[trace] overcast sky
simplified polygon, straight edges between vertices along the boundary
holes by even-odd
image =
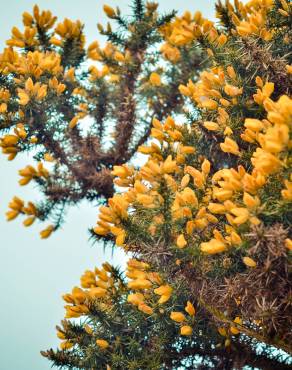
[[[63,318],[64,312],[61,295],[79,283],[79,276],[87,269],[99,265],[106,260],[122,265],[126,262],[123,254],[116,251],[111,261],[111,251],[104,254],[102,248],[96,245],[92,246],[88,240],[88,228],[95,224],[97,211],[95,207],[84,202],[77,208],[71,209],[67,217],[67,221],[62,230],[57,232],[45,241],[39,239],[38,231],[45,226],[38,224],[25,229],[19,220],[6,223],[4,214],[7,210],[8,201],[15,195],[33,201],[40,197],[33,185],[19,188],[17,171],[30,163],[30,159],[24,155],[11,162],[7,161],[4,155],[0,154],[0,263],[1,293],[0,316],[1,324],[0,345],[1,351],[0,370],[45,370],[50,368],[49,363],[39,355],[39,350],[57,346],[59,342],[56,337],[55,326]],[[61,20],[65,17],[75,20],[79,19],[85,23],[85,32],[88,44],[99,37],[96,27],[97,22],[105,24],[106,20],[102,10],[104,1],[96,0],[75,1],[71,0],[41,0],[37,2],[29,0],[8,0],[0,13],[0,45],[2,50],[6,41],[10,36],[10,31],[13,26],[17,26],[22,30],[21,20],[23,11],[30,11],[36,2],[43,11],[49,9]],[[167,11],[174,9],[195,11],[201,10],[204,16],[211,18],[214,14],[215,0],[159,0],[160,9]],[[129,0],[110,0],[105,3],[114,6],[118,5],[122,11],[128,12]]]

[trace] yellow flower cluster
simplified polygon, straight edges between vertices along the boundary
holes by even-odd
[[[26,12],[23,13],[23,24],[26,26],[30,27],[34,24],[36,24],[38,28],[42,29],[42,30],[46,31],[53,27],[54,24],[57,18],[57,17],[52,16],[51,12],[49,11],[44,11],[40,12],[39,8],[36,4],[33,8],[33,14],[31,15],[30,13]]]
[[[16,196],[15,195],[11,201],[10,201],[8,205],[9,209],[6,213],[6,217],[7,221],[9,221],[13,220],[19,216],[21,214],[27,216],[24,220],[23,223],[24,226],[27,227],[31,226],[35,221],[39,214],[38,210],[34,203],[30,202],[29,202],[25,205],[23,200]],[[49,224],[46,228],[41,231],[40,232],[40,237],[43,239],[47,239],[55,229],[55,226]]]
[[[176,17],[174,21],[168,24],[161,28],[161,33],[163,34],[168,46],[180,46],[185,45],[190,43],[194,40],[202,36],[209,37],[213,40],[219,36],[214,26],[214,23],[206,19],[202,16],[201,12],[197,12],[193,15],[188,11],[181,17]],[[215,34],[212,35],[213,31]]]
[[[105,235],[111,232],[116,238],[116,244],[119,246],[123,246],[124,244],[126,234],[124,229],[120,225],[122,220],[127,219],[128,215],[127,211],[128,207],[128,202],[123,195],[116,194],[113,198],[110,199],[107,207],[104,206],[100,207],[100,214],[99,219],[97,223],[98,226],[94,228],[95,233],[101,235]]]
[[[90,312],[90,306],[92,303],[96,303],[100,309],[105,310],[109,309],[110,305],[110,296],[114,291],[114,279],[111,275],[111,267],[108,263],[104,263],[102,269],[97,268],[93,271],[87,270],[80,278],[81,288],[77,287],[73,288],[71,293],[63,295],[63,300],[69,304],[65,306],[66,312],[66,318],[75,318],[86,315]]]
[[[4,135],[0,140],[0,145],[2,149],[2,153],[4,154],[8,154],[8,160],[11,160],[15,158],[19,149],[17,147],[18,142],[20,138],[19,137],[18,135]]]
[[[127,285],[122,286],[120,280],[115,274],[111,265],[107,263],[102,264],[102,269],[95,268],[94,271],[87,270],[81,277],[80,281],[81,287],[74,287],[70,293],[63,295],[63,299],[67,304],[65,305],[66,313],[65,318],[70,319],[74,319],[82,316],[86,317],[89,316],[91,311],[95,312],[97,309],[106,312],[110,312],[116,301],[114,294],[125,295],[128,303],[147,315],[152,315],[156,309],[161,315],[166,311],[161,308],[161,305],[166,303],[170,298],[173,293],[171,285],[165,284],[158,273],[151,271],[151,266],[147,263],[134,259],[130,259],[127,264],[126,277],[129,279]],[[188,301],[184,309],[188,316],[178,312],[171,312],[170,316],[170,320],[180,323],[180,335],[187,336],[192,335],[192,326],[194,323],[195,309],[192,302]],[[106,350],[110,345],[108,341],[95,335],[93,326],[84,323],[84,328],[87,333],[92,336],[97,346],[102,350]],[[69,349],[73,347],[75,343],[66,336],[66,330],[57,326],[57,337],[63,341],[59,344],[61,349]],[[156,302],[156,296],[160,299]]]
[[[237,315],[233,321],[234,324],[230,324],[229,327],[225,328],[226,327],[219,327],[218,330],[219,334],[224,337],[226,337],[225,344],[226,347],[230,346],[231,342],[231,341],[230,337],[233,335],[238,335],[240,332],[240,328],[242,325],[242,319],[238,316]]]
[[[33,178],[38,177],[42,177],[47,178],[49,177],[49,173],[47,169],[45,168],[41,162],[39,162],[36,170],[33,166],[29,165],[28,165],[24,168],[20,170],[19,171],[19,175],[23,177],[19,180],[19,184],[22,186],[27,185]]]
[[[218,48],[225,45],[228,41],[228,37],[225,33],[220,33],[212,21],[205,19],[200,12],[196,12],[193,16],[188,10],[182,17],[176,17],[172,22],[160,28],[166,42],[162,46],[161,51],[165,58],[175,63],[181,58],[179,47],[186,46],[194,41],[198,41],[204,43],[209,42],[211,48],[207,49],[208,54],[212,56],[214,52],[210,49],[214,46]],[[227,9],[228,16],[232,30],[232,36],[253,37],[260,38],[265,41],[270,41],[273,37],[275,33],[273,26],[267,22],[267,18],[268,14],[272,9],[275,4],[273,0],[252,0],[245,3],[239,1],[235,1],[233,6],[228,0],[225,5]],[[291,15],[292,7],[290,3],[285,0],[281,0],[281,6],[283,7],[278,9],[279,14],[287,19]],[[221,13],[219,9],[223,6],[219,3],[218,8],[217,17],[223,22],[224,13],[226,15],[226,9]]]
[[[60,344],[60,348],[63,350],[67,350],[71,349],[74,345],[73,341],[69,339],[66,338],[66,330],[59,327],[57,327],[57,337],[63,341]],[[96,338],[95,343],[101,351],[102,350],[106,350],[110,345],[107,340],[101,339],[97,339]],[[84,329],[86,333],[92,336],[93,335],[93,331],[92,327],[87,324],[84,324]]]
[[[37,30],[41,30],[45,32],[52,28],[57,18],[53,16],[50,11],[42,11],[41,14],[37,5],[35,5],[33,9],[33,16],[27,12],[23,12],[23,22],[25,29],[23,33],[16,27],[12,27],[12,38],[6,42],[8,46],[13,46],[21,48],[28,47],[34,47],[39,45],[39,42],[36,36]]]
[[[191,323],[192,325],[195,314],[195,309],[193,305],[190,301],[188,301],[185,307],[185,311],[188,313],[189,317],[187,318],[184,313],[176,311],[172,311],[170,315],[170,319],[180,324],[182,324],[180,328],[180,334],[183,336],[188,336],[192,335],[193,330],[191,326]]]
[[[36,218],[38,212],[36,206],[31,202],[27,202],[29,203],[25,206],[24,201],[16,196],[10,201],[9,206],[10,210],[6,212],[6,216],[8,221],[15,219],[19,214],[24,214],[28,216],[23,222],[24,226],[28,226],[32,225]]]
[[[230,127],[231,121],[228,112],[233,106],[238,104],[238,98],[243,94],[243,89],[240,85],[240,82],[232,66],[228,66],[225,73],[224,68],[220,67],[214,67],[209,71],[205,71],[201,73],[199,82],[195,84],[190,80],[187,85],[188,86],[180,85],[179,89],[182,94],[189,97],[198,107],[204,109],[212,114],[218,116],[212,121],[204,121],[203,124],[204,128],[210,131],[217,132],[225,136],[225,141],[219,145],[222,151],[236,155],[239,155],[239,148],[236,142],[228,136],[233,134],[232,128]]]
[[[236,28],[237,33],[244,38],[248,36],[256,36],[261,38],[266,41],[270,41],[273,36],[273,30],[270,30],[267,24],[267,15],[269,11],[270,11],[274,4],[274,0],[251,0],[244,6],[240,3],[240,11],[241,19],[238,18],[232,6],[229,7],[232,19],[234,24]]]
[[[25,54],[19,54],[12,49],[5,48],[3,54],[0,54],[0,69],[3,74],[13,73],[19,76],[13,80],[17,83],[24,83],[28,78],[33,77],[36,79],[38,79],[45,74],[51,74],[52,76],[56,76],[60,75],[63,71],[63,67],[61,65],[61,60],[60,55],[52,52],[42,52],[36,51],[32,52],[30,51]]]
[[[14,77],[14,81],[17,85],[17,94],[19,110],[15,112],[10,112],[8,108],[10,101],[15,105],[15,99],[8,90],[2,88],[0,91],[0,114],[6,115],[8,120],[16,120],[25,121],[25,115],[26,105],[39,104],[47,97],[48,93],[60,96],[66,89],[66,81],[74,82],[74,68],[69,68],[63,76],[63,70],[60,55],[52,52],[43,53],[38,51],[30,52],[20,55],[11,49],[5,49],[3,54],[0,55],[0,69],[3,74],[13,73]],[[37,139],[33,136],[27,137],[27,132],[24,123],[18,122],[14,129],[14,134],[6,135],[0,139],[0,145],[4,154],[8,154],[8,160],[14,159],[20,149],[19,148],[20,141],[28,139],[31,144],[37,143]],[[84,117],[87,113],[87,106],[81,104],[77,108],[79,111],[77,115],[77,120]],[[47,83],[37,82],[44,76],[52,75],[47,79]],[[71,94],[77,94],[75,88]]]
[[[179,61],[181,57],[181,54],[179,48],[171,45],[169,43],[165,43],[161,46],[160,50],[165,59],[169,60],[170,62],[175,63]]]
[[[61,38],[57,38],[56,36],[51,37],[50,42],[53,45],[62,47],[67,40],[71,40],[70,41],[74,40],[78,41],[80,49],[81,48],[83,48],[85,43],[85,37],[83,33],[82,32],[83,28],[83,24],[78,19],[76,22],[72,21],[67,18],[65,18],[65,20],[61,23],[59,23],[55,29],[55,33]]]
[[[26,12],[23,13],[23,23],[25,27],[24,31],[22,32],[16,27],[12,27],[12,37],[6,43],[9,47],[27,48],[31,50],[37,51],[40,45],[40,40],[37,33],[45,34],[47,38],[47,33],[54,25],[57,19],[50,11],[40,11],[36,4],[33,9],[33,14]],[[66,18],[62,23],[59,23],[47,41],[52,45],[63,47],[66,41],[75,41],[76,45],[81,49],[83,49],[85,42],[85,37],[83,33],[83,24],[78,20],[74,22]]]
[[[156,307],[157,303],[160,305],[166,303],[170,298],[173,290],[171,286],[167,284],[164,284],[162,279],[158,273],[149,271],[146,271],[150,269],[149,264],[133,259],[128,260],[126,276],[131,279],[128,283],[128,288],[138,292],[129,294],[127,298],[128,302],[136,306],[141,311],[149,315],[153,314],[153,308]],[[152,290],[156,295],[161,296],[157,302],[153,301],[153,299],[150,303],[151,294]],[[147,298],[149,300],[148,305],[146,302]]]
[[[132,58],[131,53],[127,50],[123,50],[115,45],[109,42],[108,41],[102,49],[98,42],[94,40],[89,46],[87,50],[87,56],[91,59],[97,61],[103,62],[102,68],[100,69],[93,65],[89,67],[89,72],[91,76],[89,80],[94,81],[107,76],[107,81],[111,83],[115,83],[119,81],[121,72],[123,67],[131,62]]]
[[[12,30],[12,38],[8,40],[7,40],[6,44],[9,46],[22,47],[31,47],[37,45],[38,43],[37,39],[35,37],[37,30],[36,28],[26,27],[25,26],[25,30],[22,34],[17,27],[13,27]]]
[[[232,31],[233,35],[239,34],[241,37],[254,36],[259,37],[268,42],[273,37],[274,31],[267,24],[267,15],[274,5],[274,0],[251,0],[245,4],[240,1],[235,1],[234,6],[229,2],[226,3],[228,14],[233,27]],[[176,17],[174,21],[160,29],[167,41],[167,47],[186,45],[190,43],[194,40],[206,39],[212,44],[219,46],[223,45],[229,40],[225,34],[220,34],[211,21],[204,18],[200,12],[196,12],[193,16],[190,12],[186,12],[182,17]],[[288,18],[291,13],[291,5],[285,0],[281,0],[282,8],[278,12],[283,16]],[[222,15],[219,10],[217,16],[220,19]]]
[[[24,89],[20,88],[18,90],[19,103],[20,105],[24,105],[28,104],[29,101],[34,99],[38,101],[39,101],[45,98],[47,94],[47,85],[43,84],[42,84],[38,82],[34,84],[31,78],[29,78],[25,83],[25,87]]]
[[[0,91],[0,114],[6,113],[7,111],[7,102],[8,102],[10,98],[10,94],[9,90],[5,89],[6,88],[1,88]]]
[[[279,171],[282,167],[287,165],[287,150],[292,147],[290,137],[291,133],[292,109],[292,100],[286,95],[280,97],[278,101],[274,102],[270,99],[265,99],[264,103],[264,107],[267,112],[267,120],[260,121],[251,119],[245,121],[245,126],[252,132],[254,139],[261,145],[255,151],[251,160],[255,169],[266,176]]]

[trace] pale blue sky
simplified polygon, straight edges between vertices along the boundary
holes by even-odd
[[[23,227],[20,220],[7,223],[4,216],[8,202],[15,194],[27,200],[35,200],[40,196],[31,184],[23,188],[18,186],[18,170],[30,162],[27,156],[20,156],[12,162],[8,162],[4,156],[0,154],[1,179],[0,184],[0,260],[1,294],[0,316],[1,324],[0,345],[1,351],[0,370],[45,370],[50,368],[50,364],[40,356],[39,350],[56,347],[59,342],[56,337],[54,326],[63,318],[64,311],[61,296],[79,282],[79,278],[85,269],[91,268],[107,260],[111,261],[110,251],[105,255],[101,247],[91,245],[88,239],[87,229],[96,223],[97,209],[92,205],[84,203],[77,208],[71,209],[63,229],[44,241],[39,239],[38,232],[43,226],[39,224],[27,229]],[[129,0],[110,0],[106,1],[94,0],[75,1],[71,0],[41,0],[37,1],[25,0],[8,0],[0,15],[0,47],[3,48],[5,40],[9,38],[11,28],[16,25],[22,29],[21,20],[23,11],[30,11],[36,2],[44,10],[50,9],[60,20],[64,18],[79,19],[85,23],[85,32],[88,43],[99,37],[96,27],[97,22],[105,24],[106,20],[101,8],[105,2],[113,7],[117,5],[128,12]],[[164,11],[174,9],[195,11],[200,9],[205,16],[211,18],[214,14],[215,0],[159,0],[160,8]],[[123,254],[116,251],[112,261],[117,264],[123,264],[125,260]]]

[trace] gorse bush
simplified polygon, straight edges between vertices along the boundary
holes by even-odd
[[[238,369],[245,368],[268,369],[289,369],[291,364],[291,252],[292,187],[291,166],[292,134],[291,66],[292,5],[284,0],[252,0],[245,4],[236,0],[234,4],[218,2],[216,6],[217,23],[205,19],[200,12],[187,12],[182,16],[158,16],[156,4],[135,0],[132,18],[122,17],[118,9],[103,6],[107,15],[118,22],[118,29],[98,27],[111,43],[101,50],[96,43],[89,47],[89,57],[102,62],[102,70],[92,66],[88,75],[80,64],[80,76],[71,66],[83,59],[81,25],[67,20],[54,31],[62,37],[48,36],[39,25],[53,22],[50,13],[39,13],[36,7],[34,18],[25,13],[26,30],[23,34],[15,30],[9,44],[25,49],[20,56],[10,48],[2,56],[4,89],[3,126],[14,127],[15,132],[2,137],[2,150],[12,158],[18,151],[29,150],[34,145],[40,149],[34,158],[40,161],[37,168],[29,167],[23,170],[21,184],[35,179],[46,196],[44,205],[26,207],[18,197],[11,202],[8,218],[12,219],[20,213],[43,220],[64,206],[85,198],[94,200],[102,195],[108,200],[100,206],[97,224],[92,230],[92,237],[106,245],[122,248],[129,257],[126,272],[107,263],[82,275],[80,285],[64,296],[66,315],[56,333],[61,340],[60,349],[41,352],[57,367],[83,369]],[[46,72],[31,76],[20,63],[40,53],[56,61],[59,79]],[[135,167],[127,163],[136,151],[145,155],[145,165]],[[96,117],[87,134],[79,127],[84,116]],[[109,135],[111,126],[116,134],[112,146],[106,148],[101,140]],[[51,172],[46,171],[41,161],[49,156],[53,156],[54,166]],[[54,112],[43,122],[41,112],[48,101]],[[46,237],[60,225],[59,221],[41,234]],[[40,71],[45,59],[40,57],[35,68]],[[95,185],[100,176],[104,179],[102,190]],[[38,139],[33,144],[31,134]],[[14,125],[21,118],[23,123]]]

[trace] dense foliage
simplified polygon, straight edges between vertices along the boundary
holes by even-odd
[[[115,194],[109,179],[105,191],[94,193],[85,186],[87,171],[81,166],[78,199],[104,194],[109,200],[100,207],[97,224],[92,230],[92,236],[99,242],[123,249],[129,256],[126,272],[108,264],[85,272],[78,287],[64,295],[66,316],[57,330],[61,349],[41,352],[60,368],[89,369],[239,369],[243,368],[268,369],[289,369],[292,362],[291,333],[291,224],[292,178],[291,171],[292,125],[291,72],[292,5],[285,0],[252,0],[245,4],[237,0],[216,5],[218,24],[204,18],[200,12],[187,12],[182,16],[159,17],[155,4],[135,0],[133,20],[125,24],[131,34],[127,42],[131,54],[135,44],[138,55],[146,33],[154,37],[160,52],[150,51],[151,58],[143,62],[136,59],[134,79],[136,91],[130,94],[135,101],[135,115],[130,105],[120,102],[127,98],[131,84],[125,77],[126,59],[125,35],[121,30],[126,21],[117,10],[104,6],[105,13],[118,21],[120,28],[113,33],[109,25],[107,33],[113,48],[125,47],[121,51],[113,50],[119,69],[95,46],[89,46],[91,57],[97,55],[106,65],[106,74],[91,68],[90,81],[108,86],[108,102],[103,105],[117,122],[116,128],[122,143],[145,156],[145,164],[137,168],[126,162],[132,157],[125,155],[121,163],[117,157],[106,168],[108,179],[114,178]],[[44,83],[26,77],[10,79],[17,68],[16,59],[27,58],[29,53],[7,62],[8,55],[15,55],[12,49],[6,49],[3,77],[7,84],[7,102],[3,109],[4,121],[28,111],[32,120],[37,116],[30,104],[37,104],[42,109],[45,97],[35,103]],[[59,159],[51,176],[40,163],[33,176],[22,175],[37,180],[46,195],[52,176],[60,175],[60,187],[66,188]],[[27,142],[17,133],[28,130],[16,125],[15,134],[2,137],[2,149],[16,148],[15,153]],[[81,151],[76,161],[93,163],[96,172],[101,160],[96,150],[101,148],[98,142],[91,141],[92,151],[86,154]],[[134,141],[134,130],[144,120],[153,122],[149,138],[141,131],[142,140]],[[75,124],[80,118],[75,111],[76,122],[62,131],[69,134],[70,148],[75,150]],[[98,90],[84,87],[86,99],[99,99],[103,89]],[[16,197],[10,206],[17,213],[26,212],[22,201]],[[119,125],[121,113],[127,123],[132,122],[130,131]],[[53,39],[49,41],[62,49],[65,41]],[[28,47],[18,44],[15,36],[9,43],[14,46]],[[14,116],[10,111],[9,105],[18,107]],[[48,139],[42,136],[41,143],[45,148]],[[53,109],[60,112],[64,101]],[[26,86],[14,88],[10,84],[22,84]],[[64,198],[64,205],[73,201],[69,198]],[[29,91],[37,91],[33,99]],[[156,71],[158,59],[162,64]],[[89,131],[89,138],[97,134]]]

